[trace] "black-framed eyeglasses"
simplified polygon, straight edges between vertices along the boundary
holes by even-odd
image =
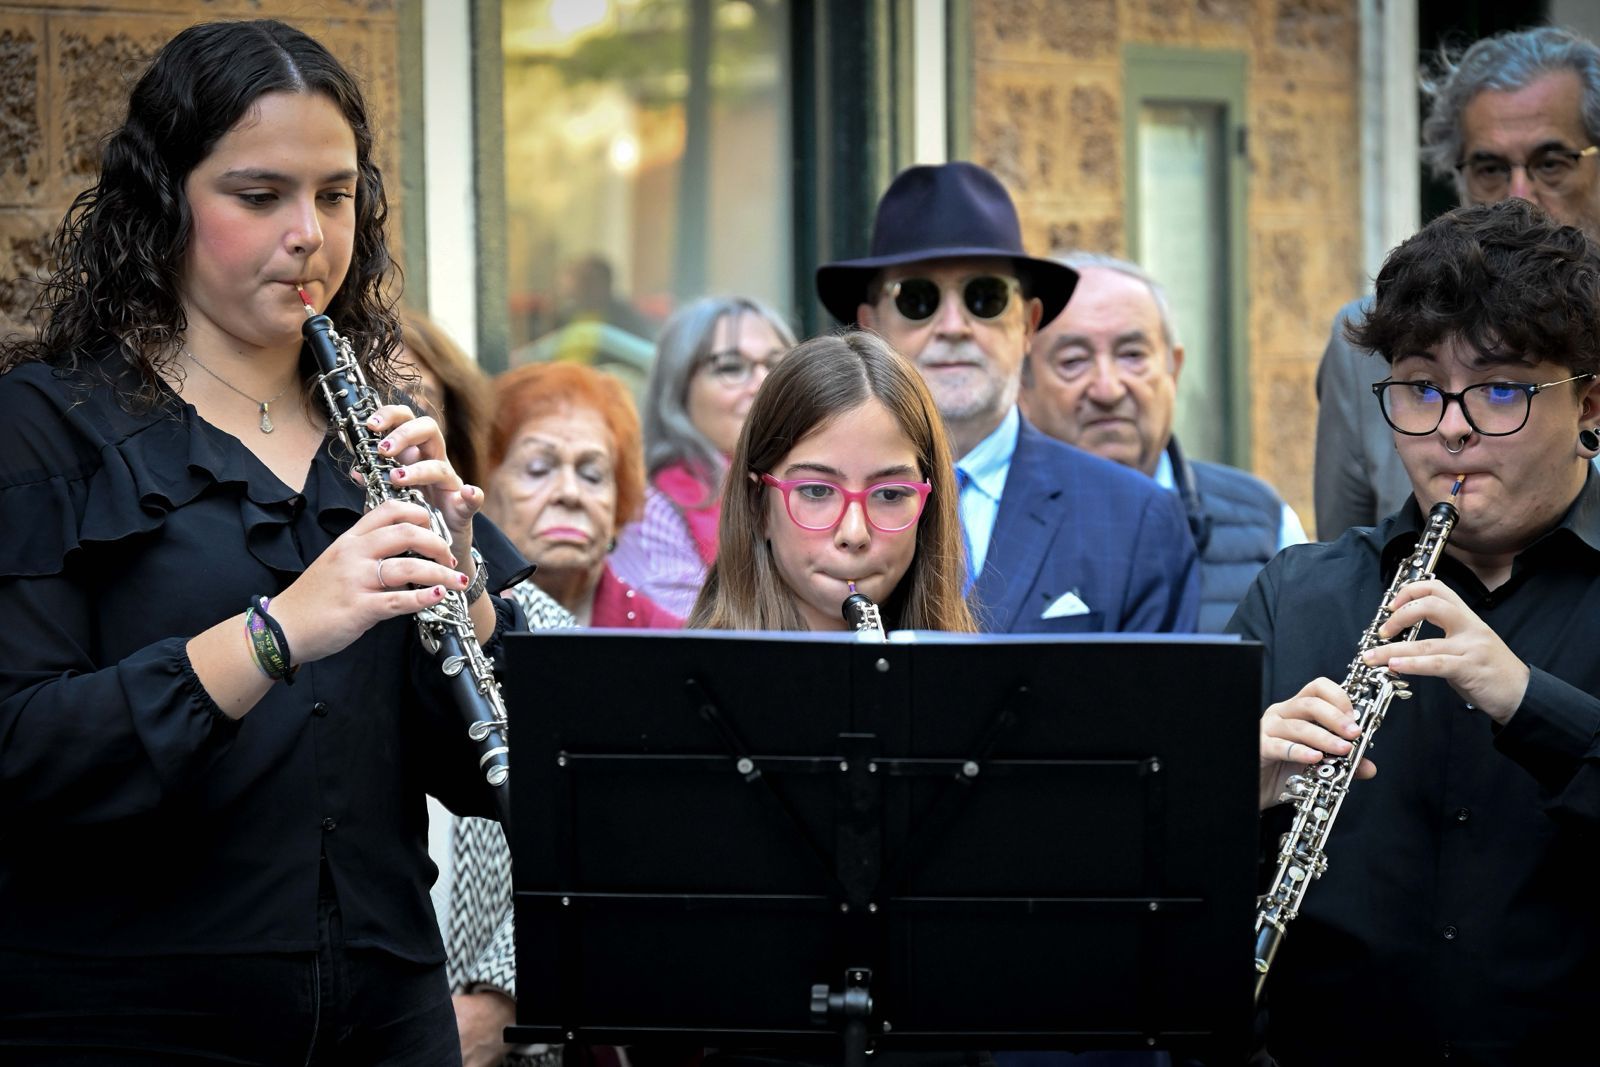
[[[1496,199],[1504,196],[1510,185],[1511,172],[1519,167],[1525,170],[1530,180],[1550,191],[1559,191],[1574,175],[1583,158],[1600,152],[1600,146],[1592,145],[1576,150],[1553,146],[1538,149],[1523,163],[1515,163],[1503,157],[1486,154],[1477,154],[1455,164],[1455,170],[1463,176],[1468,192],[1476,199]]]
[[[968,313],[981,320],[991,320],[1001,315],[1007,309],[1014,293],[1020,293],[1021,285],[1017,278],[998,275],[978,275],[961,282],[961,298]],[[943,291],[937,282],[927,278],[915,277],[899,279],[887,291],[898,312],[909,321],[920,322],[930,318],[937,312],[942,301]]]
[[[709,353],[702,361],[701,367],[720,384],[730,388],[738,388],[747,385],[753,378],[758,368],[768,373],[775,369],[781,356],[776,354],[760,359],[752,359],[736,349]]]
[[[1410,436],[1425,436],[1438,429],[1450,401],[1458,403],[1471,429],[1483,436],[1508,436],[1521,430],[1528,420],[1534,395],[1558,385],[1593,379],[1595,374],[1585,373],[1557,381],[1538,384],[1498,381],[1475,384],[1459,391],[1449,391],[1427,381],[1408,382],[1388,380],[1372,384],[1386,420],[1395,431]]]

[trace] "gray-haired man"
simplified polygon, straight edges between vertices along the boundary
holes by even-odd
[[[1165,293],[1159,283],[1136,264],[1113,257],[1077,252],[1058,259],[1080,277],[1072,299],[1056,319],[1040,329],[1022,371],[1021,411],[1038,429],[1069,444],[1141,471],[1181,498],[1200,558],[1200,631],[1220,633],[1261,567],[1285,546],[1306,541],[1300,520],[1271,486],[1243,470],[1187,458],[1173,434],[1178,382],[1185,351],[1177,339]]]
[[[1454,181],[1461,204],[1489,203],[1515,197],[1534,202],[1561,223],[1577,226],[1600,240],[1600,46],[1563,29],[1545,27],[1502,34],[1478,41],[1458,57],[1442,54],[1423,87],[1430,103],[1422,129],[1421,156],[1436,177]],[[1318,537],[1329,541],[1351,526],[1370,526],[1399,507],[1412,491],[1369,385],[1387,375],[1387,365],[1352,348],[1345,336],[1345,325],[1363,309],[1357,301],[1339,312],[1317,378],[1319,405],[1315,467],[1315,510]]]

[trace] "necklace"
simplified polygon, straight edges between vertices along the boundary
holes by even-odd
[[[259,400],[239,389],[208,368],[185,346],[180,346],[182,351],[200,369],[232,391],[258,405],[260,418],[259,429],[264,434],[271,434],[275,428],[269,416],[269,405],[285,395],[291,386],[286,386],[275,395],[265,400]]]

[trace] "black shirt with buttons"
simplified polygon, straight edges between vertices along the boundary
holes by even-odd
[[[491,816],[494,809],[471,743],[409,616],[381,622],[338,654],[301,666],[292,685],[277,683],[242,720],[223,717],[193,671],[184,647],[191,636],[242,612],[252,594],[276,596],[362,514],[364,502],[342,447],[325,441],[299,494],[281,482],[236,439],[204,422],[185,404],[129,413],[100,385],[81,389],[38,363],[0,375],[0,723],[0,948],[122,959],[133,969],[148,956],[316,951],[319,879],[325,868],[340,907],[346,943],[425,963],[443,961],[443,947],[428,889],[437,873],[427,854],[427,793],[461,813]],[[500,532],[480,520],[473,538],[493,574],[510,574],[524,563]],[[496,597],[497,637],[516,618],[513,607]]]
[[[1510,579],[1491,594],[1468,569],[1446,556],[1437,572],[1532,670],[1524,703],[1502,729],[1436,678],[1411,677],[1414,699],[1393,702],[1371,750],[1379,775],[1352,786],[1327,844],[1328,870],[1308,891],[1300,917],[1290,924],[1267,984],[1267,1048],[1283,1066],[1385,1061],[1500,1064],[1600,1062],[1591,1027],[1600,998],[1600,478],[1593,471],[1561,523],[1516,557]],[[1263,705],[1286,699],[1317,675],[1343,681],[1358,640],[1423,524],[1414,500],[1375,528],[1354,528],[1334,542],[1287,548],[1264,570],[1228,628],[1266,645]],[[1287,805],[1263,815],[1264,856],[1273,858]]]

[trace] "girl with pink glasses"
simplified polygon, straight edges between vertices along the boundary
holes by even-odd
[[[689,619],[690,627],[747,630],[845,630],[841,607],[851,585],[880,605],[887,629],[970,631],[977,629],[961,591],[965,573],[953,462],[939,415],[919,373],[874,333],[854,331],[810,339],[785,356],[758,391],[737,443],[723,496],[718,555]]]

